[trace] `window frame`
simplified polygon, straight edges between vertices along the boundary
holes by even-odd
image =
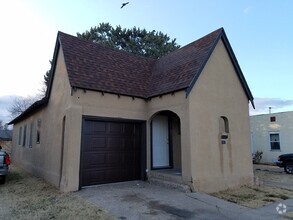
[[[269,132],[269,143],[270,151],[281,151],[281,137],[280,132]],[[277,141],[272,141],[271,139],[271,135],[278,135],[278,139],[280,140]],[[279,143],[279,149],[272,149],[272,143]]]

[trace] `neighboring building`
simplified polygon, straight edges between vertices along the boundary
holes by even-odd
[[[64,191],[75,191],[84,186],[105,183],[141,179],[146,179],[148,174],[160,169],[174,169],[178,172],[183,183],[187,184],[194,190],[212,192],[253,183],[253,172],[251,160],[249,130],[249,100],[253,105],[253,97],[242,73],[225,33],[221,28],[186,46],[158,59],[147,58],[113,49],[59,32],[57,38],[52,67],[52,75],[45,98],[35,103],[21,115],[10,122],[14,127],[12,155],[15,163],[29,171],[44,178]]]
[[[5,151],[10,154],[12,145],[12,130],[4,129],[5,130],[0,130],[0,144]]]
[[[263,152],[261,163],[268,163],[270,164],[277,160],[277,158],[280,154],[289,153],[293,153],[293,111],[288,112],[275,113],[267,114],[250,116],[252,151],[254,153],[257,151]]]

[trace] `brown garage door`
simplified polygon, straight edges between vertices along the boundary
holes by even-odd
[[[142,122],[124,121],[116,121],[102,120],[84,119],[83,122],[82,141],[81,164],[81,171],[80,175],[81,179],[81,186],[86,186],[98,184],[134,180],[141,179],[142,162],[141,158],[142,148]]]

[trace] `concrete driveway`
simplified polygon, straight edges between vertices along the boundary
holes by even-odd
[[[279,204],[271,204],[270,206],[259,209],[251,209],[234,204],[208,195],[203,193],[184,193],[172,189],[168,189],[158,186],[152,185],[146,182],[138,181],[133,181],[129,182],[126,182],[114,184],[108,184],[85,188],[75,194],[99,206],[111,214],[118,219],[282,219],[282,216],[277,213],[275,208]],[[286,200],[287,210],[293,210],[293,200]]]

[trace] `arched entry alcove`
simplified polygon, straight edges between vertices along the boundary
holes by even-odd
[[[151,170],[166,169],[171,169],[177,172],[181,173],[181,130],[180,119],[178,115],[171,111],[160,111],[153,115],[151,119],[151,153]]]

